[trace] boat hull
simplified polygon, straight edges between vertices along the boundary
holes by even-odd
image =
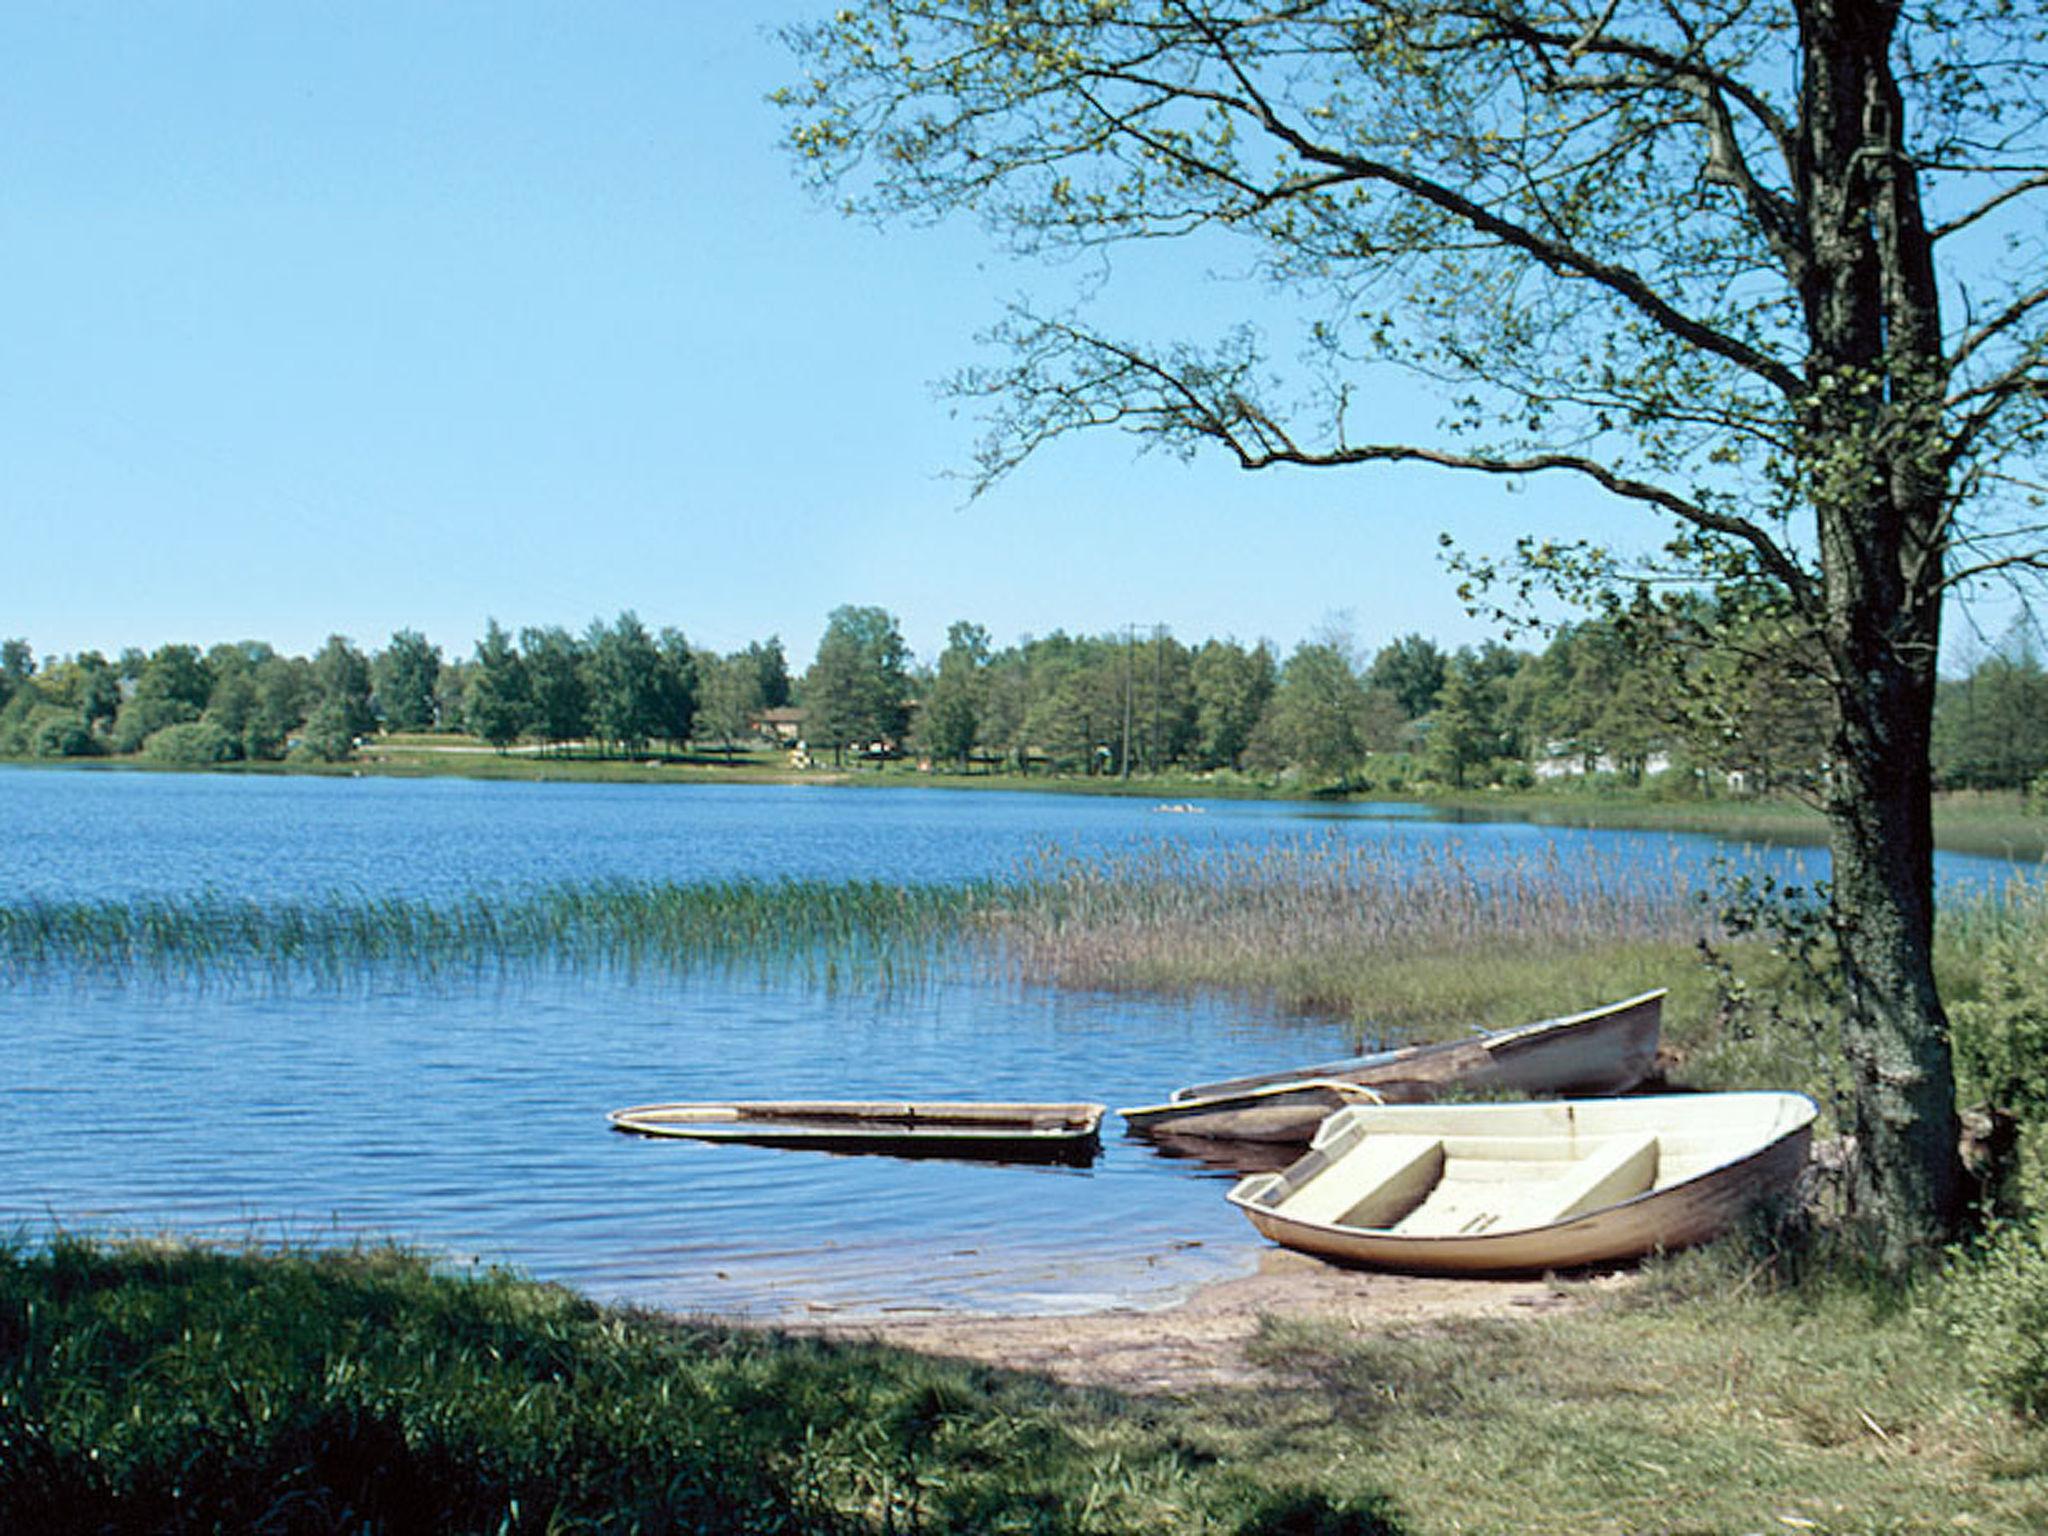
[[[1184,1088],[1163,1104],[1118,1110],[1133,1132],[1306,1145],[1324,1119],[1337,1110],[1359,1102],[1418,1103],[1434,1101],[1451,1088],[1525,1095],[1622,1093],[1641,1084],[1655,1073],[1664,991],[1654,991],[1601,1008],[1471,1039],[1419,1045],[1379,1054]]]
[[[1098,1104],[905,1101],[734,1101],[730,1102],[649,1104],[612,1111],[607,1118],[615,1130],[642,1136],[837,1152],[1008,1161],[1087,1162],[1097,1153],[1102,1106]]]
[[[1345,1263],[1407,1272],[1450,1275],[1523,1275],[1623,1261],[1696,1244],[1727,1231],[1754,1205],[1784,1195],[1808,1162],[1814,1113],[1812,1102],[1795,1094],[1705,1094],[1533,1105],[1394,1106],[1350,1110],[1331,1118],[1310,1154],[1279,1174],[1257,1174],[1242,1180],[1229,1196],[1263,1235],[1282,1245]],[[1664,1142],[1664,1165],[1651,1186],[1621,1199],[1550,1219],[1517,1220],[1512,1212],[1540,1209],[1546,1189],[1562,1188],[1608,1146],[1625,1151],[1647,1140]],[[1406,1175],[1422,1190],[1387,1196],[1392,1179],[1337,1193],[1338,1203],[1357,1193],[1359,1209],[1382,1197],[1399,1218],[1360,1224],[1319,1198],[1318,1179],[1340,1179],[1350,1159],[1380,1155],[1395,1142],[1424,1144],[1433,1138],[1441,1150],[1434,1185],[1427,1167]],[[1478,1225],[1489,1200],[1509,1214],[1481,1231],[1444,1230],[1459,1221]],[[1498,1169],[1476,1176],[1488,1159],[1538,1170],[1519,1184]],[[1548,1126],[1532,1126],[1524,1111],[1550,1111]],[[1463,1187],[1446,1196],[1455,1176]]]

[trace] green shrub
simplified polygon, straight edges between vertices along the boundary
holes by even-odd
[[[101,748],[82,712],[46,704],[35,709],[28,718],[24,731],[27,753],[40,758],[71,758],[97,755]]]
[[[144,747],[144,755],[152,761],[174,766],[201,767],[233,761],[240,757],[240,748],[234,737],[217,724],[202,720],[166,726],[149,737]]]
[[[1958,1078],[1965,1098],[1980,1100],[2017,1113],[2025,1123],[2040,1124],[2048,1114],[2048,954],[2038,913],[2028,916],[1990,941],[1981,962],[1978,997],[1956,1002],[1950,1012]]]
[[[1933,1307],[1937,1329],[1969,1364],[1974,1377],[2002,1403],[2033,1422],[2048,1422],[2048,1247],[2040,1230],[2028,1223],[2006,1223],[1995,1228],[1972,1249],[1954,1259]]]

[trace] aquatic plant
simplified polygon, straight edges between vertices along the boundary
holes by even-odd
[[[1115,859],[1040,859],[979,918],[1019,976],[1043,983],[1101,988],[1236,989],[1272,994],[1286,1006],[1334,1011],[1384,1023],[1464,1018],[1465,1022],[1513,1022],[1553,993],[1558,1007],[1582,1006],[1599,987],[1664,985],[1715,922],[1680,865],[1542,848],[1528,853],[1474,855],[1434,841],[1368,846],[1333,837],[1239,849],[1160,844]],[[1595,953],[1611,976],[1596,985],[1585,973]]]
[[[472,893],[451,901],[334,895],[300,902],[258,902],[210,892],[195,895],[82,902],[29,901],[0,907],[0,973],[91,971],[176,977],[286,973],[339,981],[366,969],[398,967],[429,975],[528,964],[671,969],[745,966],[824,979],[901,980],[926,975],[967,914],[990,899],[983,887],[782,880],[684,884],[603,882],[508,893]]]

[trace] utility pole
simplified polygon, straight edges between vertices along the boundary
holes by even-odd
[[[1127,624],[1125,636],[1124,669],[1124,689],[1122,733],[1122,747],[1120,759],[1120,777],[1127,782],[1131,775],[1131,740],[1133,709],[1133,660],[1134,626]]]

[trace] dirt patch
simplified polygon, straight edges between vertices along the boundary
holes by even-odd
[[[1208,1284],[1177,1305],[1158,1310],[1119,1310],[1075,1316],[1038,1317],[947,1315],[805,1322],[781,1327],[838,1338],[877,1341],[934,1354],[1043,1373],[1063,1382],[1150,1393],[1177,1393],[1205,1387],[1250,1385],[1271,1378],[1246,1352],[1263,1318],[1306,1318],[1376,1332],[1466,1317],[1526,1314],[1573,1305],[1573,1295],[1544,1280],[1478,1280],[1414,1277],[1347,1269],[1285,1249],[1265,1252],[1255,1274]]]

